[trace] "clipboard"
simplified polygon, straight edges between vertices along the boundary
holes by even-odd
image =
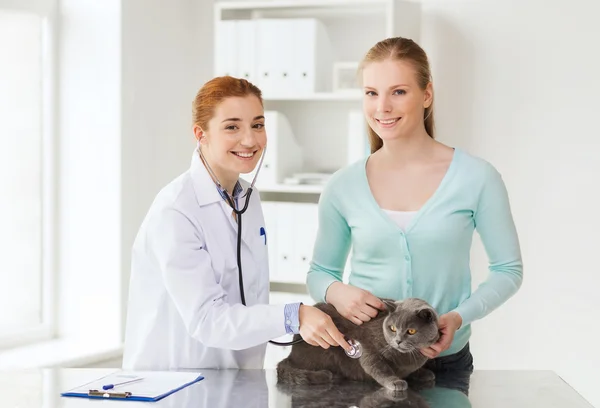
[[[118,371],[60,394],[63,397],[74,397],[83,398],[128,401],[156,402],[180,390],[204,379],[200,372],[142,371]],[[108,385],[112,385],[111,389],[102,389]]]

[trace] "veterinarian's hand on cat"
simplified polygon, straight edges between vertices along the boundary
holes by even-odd
[[[439,317],[438,321],[438,325],[440,333],[440,338],[436,343],[429,347],[421,350],[422,354],[431,359],[435,358],[442,352],[448,349],[452,343],[455,333],[462,325],[462,318],[458,312],[449,312]]]
[[[378,310],[385,310],[385,306],[381,300],[369,292],[359,288],[339,282],[334,282],[329,287],[326,294],[326,302],[334,306],[338,313],[355,324],[360,325],[364,322],[369,321],[377,316]]]
[[[329,315],[314,307],[301,304],[299,312],[299,318],[300,324],[299,331],[301,336],[308,344],[321,347],[327,349],[331,346],[341,346],[349,352],[352,348],[344,338],[343,334],[339,332],[332,319]]]

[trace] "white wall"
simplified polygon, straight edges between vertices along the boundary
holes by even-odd
[[[515,298],[487,318],[474,324],[472,346],[477,369],[554,369],[594,405],[600,406],[600,391],[597,386],[600,353],[597,345],[600,277],[597,263],[600,197],[598,193],[600,137],[597,121],[600,62],[598,50],[600,3],[589,0],[569,1],[456,1],[424,1],[423,45],[432,60],[435,87],[439,140],[464,148],[489,160],[501,171],[507,184],[522,245],[525,269],[524,285]],[[472,256],[476,284],[487,274],[487,258],[478,240]]]
[[[121,170],[120,155],[121,120],[120,93],[120,1],[107,0],[100,3],[92,0],[61,0],[59,13],[60,27],[58,50],[58,132],[59,136],[58,169],[61,180],[59,187],[59,220],[58,229],[60,256],[58,262],[58,335],[65,337],[82,337],[79,341],[118,345],[120,335],[119,330],[109,325],[98,325],[98,319],[113,321],[119,318],[121,311],[119,299],[120,287],[120,174]]]
[[[122,340],[126,310],[131,248],[137,230],[153,198],[161,187],[188,167],[194,145],[191,130],[191,103],[198,88],[210,78],[212,70],[212,3],[189,0],[171,1],[168,7],[160,0],[114,0],[98,3],[93,1],[64,0],[60,2],[59,65],[59,156],[61,182],[59,196],[59,229],[61,256],[59,262],[59,337],[87,337],[102,345],[118,345]],[[96,316],[115,323],[98,327]]]
[[[122,298],[125,305],[127,301],[130,271],[131,247],[140,224],[159,189],[189,167],[195,143],[191,129],[191,111],[192,101],[198,89],[212,76],[213,8],[212,0],[171,0],[167,6],[163,0],[122,0],[122,152],[122,227],[121,238]]]

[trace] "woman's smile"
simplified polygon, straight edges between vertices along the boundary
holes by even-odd
[[[399,118],[384,119],[380,119],[374,118],[374,119],[380,128],[389,129],[389,128],[393,128],[402,118],[398,117]]]

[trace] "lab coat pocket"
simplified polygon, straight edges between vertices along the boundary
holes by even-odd
[[[265,227],[260,227],[259,231],[252,241],[252,251],[253,257],[259,269],[263,269],[263,265],[267,256],[268,252],[267,237],[267,232]]]

